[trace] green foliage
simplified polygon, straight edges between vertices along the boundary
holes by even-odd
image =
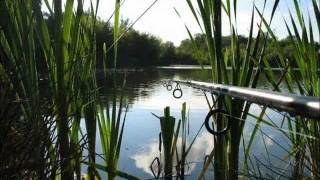
[[[127,109],[128,107],[124,108],[124,99],[123,92],[125,80],[121,87],[119,95],[118,93],[117,84],[115,79],[113,83],[112,95],[112,99],[107,101],[105,105],[101,103],[98,108],[99,110],[98,124],[99,128],[101,145],[102,145],[102,151],[104,156],[105,166],[108,167],[106,171],[108,174],[108,179],[114,179],[118,175],[117,170],[118,162],[120,154],[122,139],[124,131],[124,126],[126,118]],[[104,106],[106,107],[104,110]]]
[[[134,179],[137,178],[117,170],[126,116],[124,112],[124,96],[121,88],[119,99],[116,87],[112,99],[105,105],[101,103],[96,77],[96,68],[107,70],[108,67],[138,67],[177,64],[192,64],[198,62],[211,65],[212,82],[255,88],[262,73],[266,76],[275,90],[280,91],[278,84],[285,80],[289,92],[319,97],[319,44],[315,40],[315,31],[312,20],[302,13],[298,0],[292,0],[295,9],[290,14],[290,22],[285,22],[289,36],[281,41],[274,34],[270,25],[280,0],[274,1],[270,22],[266,21],[264,12],[253,6],[249,36],[245,37],[238,35],[233,19],[237,19],[237,1],[226,0],[187,2],[198,24],[204,32],[193,37],[187,27],[190,39],[183,40],[178,48],[172,42],[163,42],[158,38],[149,34],[139,32],[129,27],[129,21],[120,21],[120,0],[115,1],[115,22],[113,27],[97,18],[98,0],[96,8],[91,4],[90,12],[84,13],[82,0],[77,1],[78,7],[73,10],[74,0],[67,0],[64,8],[61,0],[55,0],[52,7],[44,1],[50,13],[43,15],[40,0],[1,0],[0,5],[0,106],[1,148],[21,149],[25,148],[27,152],[33,151],[27,162],[23,153],[14,157],[1,152],[0,159],[0,174],[4,176],[9,173],[15,172],[20,164],[28,168],[30,161],[37,162],[32,169],[24,169],[17,172],[17,178],[26,177],[31,178],[72,179],[74,172],[79,180],[81,175],[82,151],[81,141],[83,137],[80,125],[82,117],[85,123],[88,152],[88,162],[84,162],[88,167],[88,179],[99,178],[98,169],[106,171],[110,180],[117,176]],[[216,108],[227,110],[231,116],[231,130],[227,135],[215,138],[215,145],[200,175],[203,177],[211,160],[215,161],[215,179],[236,179],[238,175],[240,139],[246,122],[237,119],[247,119],[251,103],[220,96]],[[288,122],[289,133],[281,132],[291,139],[293,146],[291,153],[296,161],[292,177],[301,177],[301,167],[311,170],[313,179],[319,179],[320,169],[319,122],[297,117],[295,121],[289,118],[283,118]],[[181,125],[182,133],[182,149],[178,161],[177,172],[183,174],[186,157],[194,141],[187,148],[186,131],[187,127],[186,106],[183,103],[182,117],[175,130],[175,119],[170,116],[169,108],[165,108],[165,114],[160,120],[165,156],[165,173],[167,178],[172,175],[172,160],[174,153],[178,154],[176,147]],[[267,108],[265,106],[259,116],[246,150],[243,166],[245,175],[252,143],[261,123],[273,125],[262,119]],[[99,128],[105,165],[96,164],[96,138],[97,128]],[[221,31],[222,9],[227,15],[232,35],[223,38]],[[288,68],[288,72],[284,72],[284,79],[277,80],[272,72],[271,67]],[[313,12],[316,18],[318,32],[320,29],[320,11],[316,1],[312,0]],[[260,16],[259,29],[255,38],[253,35],[255,12]],[[227,121],[225,117],[218,117],[217,128],[222,129]],[[42,78],[47,78],[45,89],[40,86]],[[227,76],[226,67],[231,67],[231,77]],[[315,138],[305,138],[299,135],[303,133]],[[293,72],[293,68],[299,68],[298,76]],[[6,169],[8,163],[12,163],[14,168]],[[262,32],[262,25],[267,28],[267,33]],[[298,92],[294,91],[294,86],[299,87]],[[30,176],[26,173],[35,172]],[[23,136],[29,136],[26,141]],[[109,52],[110,46],[114,51]],[[15,139],[11,143],[8,139]],[[116,86],[116,80],[112,84]]]
[[[167,42],[163,44],[161,44],[161,48],[159,61],[158,64],[164,65],[168,65],[174,62],[176,62],[177,56],[176,58],[177,54],[176,49],[173,43],[171,42]]]
[[[164,116],[160,117],[153,115],[160,119],[160,123],[161,131],[160,135],[159,150],[161,154],[161,147],[164,146],[164,171],[165,179],[172,179],[174,175],[172,171],[174,166],[176,171],[176,176],[180,178],[180,179],[184,179],[186,174],[185,175],[185,170],[188,163],[186,159],[195,142],[201,131],[204,123],[200,128],[195,135],[190,143],[187,142],[187,138],[189,134],[189,130],[190,126],[189,121],[189,113],[187,113],[187,108],[185,101],[182,105],[181,114],[181,118],[175,128],[175,123],[176,119],[172,116],[170,116],[170,108],[169,106],[164,109]],[[173,159],[176,158],[177,165],[173,166]],[[180,149],[178,147],[178,142],[181,142]],[[181,137],[181,141],[177,141],[179,137]],[[161,163],[159,168],[157,168],[161,170]]]
[[[237,0],[232,1],[229,0],[225,1],[218,0],[216,1],[198,1],[194,3],[187,1],[191,11],[194,12],[194,9],[199,9],[199,14],[194,13],[195,19],[202,21],[205,37],[205,41],[207,45],[208,60],[212,68],[212,82],[222,84],[228,84],[236,86],[248,87],[255,88],[265,61],[266,45],[269,37],[259,30],[256,37],[253,37],[254,21],[254,13],[255,9],[253,8],[252,12],[249,35],[245,38],[237,34],[237,27],[233,20],[237,18]],[[239,150],[242,132],[246,121],[239,121],[239,119],[246,119],[250,107],[250,103],[228,97],[221,97],[217,99],[216,109],[225,109],[232,118],[226,118],[218,115],[216,124],[217,130],[223,129],[228,121],[231,121],[231,127],[230,131],[227,135],[215,137],[215,147],[212,151],[201,174],[202,177],[212,159],[214,160],[214,173],[215,179],[237,179],[238,175],[239,157]],[[221,30],[222,26],[222,9],[223,9],[229,22],[231,36],[226,38],[231,43],[224,43]],[[226,70],[228,66],[231,67],[231,76],[229,77]],[[278,6],[275,0],[273,10]],[[197,43],[192,43],[197,46]],[[255,67],[257,70],[253,71]]]
[[[162,139],[164,150],[164,159],[165,163],[164,167],[165,179],[171,179],[172,174],[173,162],[173,156],[176,149],[176,145],[177,139],[179,133],[180,125],[180,120],[176,133],[174,129],[175,127],[175,118],[171,116],[170,115],[170,107],[166,107],[164,110],[164,116],[160,118],[160,122]]]
[[[161,41],[157,38],[148,34],[144,33],[140,33],[134,30],[130,30],[130,31],[126,33],[125,37],[121,38],[119,50],[122,52],[119,56],[119,65],[126,66],[135,66],[137,67],[150,66],[158,64],[160,57],[160,55]]]
[[[115,4],[115,8],[114,25],[114,40],[113,38],[114,46],[113,45],[114,53],[114,61],[113,65],[115,69],[117,67],[118,53],[118,39],[120,36],[119,32],[120,30],[120,0],[116,0]]]
[[[5,76],[12,85],[12,89],[18,100],[23,100],[21,106],[21,116],[27,123],[41,125],[47,136],[45,147],[41,148],[43,158],[48,158],[43,161],[51,164],[45,167],[36,166],[40,170],[42,168],[43,173],[47,172],[46,177],[53,179],[59,176],[63,179],[72,179],[75,172],[78,178],[81,176],[80,167],[82,156],[79,133],[81,116],[85,119],[88,138],[89,154],[89,162],[95,163],[96,107],[95,100],[97,96],[96,91],[97,87],[95,75],[96,69],[96,39],[95,32],[96,12],[93,6],[88,16],[83,16],[82,0],[79,0],[76,12],[73,8],[74,0],[67,0],[63,14],[61,0],[54,1],[53,6],[47,6],[50,13],[47,19],[42,13],[40,0],[18,1],[1,1],[1,5],[10,25],[3,27],[1,23],[0,38],[0,57],[1,77]],[[95,176],[95,166],[89,166],[88,174],[91,179]],[[39,86],[41,78],[46,78],[45,88]],[[51,124],[47,124],[47,119],[51,119]],[[46,69],[39,72],[38,67]],[[43,88],[47,94],[42,95]]]
[[[300,2],[296,0],[291,0],[295,7],[294,12],[290,11],[290,19],[285,22],[288,34],[287,42],[293,47],[292,59],[286,59],[284,51],[278,51],[277,55],[279,58],[278,63],[283,67],[288,66],[288,73],[286,73],[285,78],[288,91],[292,93],[297,93],[303,95],[319,97],[320,93],[319,87],[320,83],[319,72],[320,65],[319,60],[319,45],[315,40],[315,34],[318,29],[318,37],[320,32],[320,8],[316,1],[312,0],[312,5],[313,11],[307,13],[309,15],[302,13],[300,6]],[[292,176],[298,178],[302,178],[304,175],[304,168],[308,169],[312,172],[311,177],[313,179],[319,179],[320,175],[320,140],[320,132],[319,134],[320,125],[319,121],[298,117],[297,116],[296,121],[290,118],[286,118],[289,128],[292,133],[287,133],[288,136],[292,143],[292,147],[291,152],[295,159],[295,164]],[[283,45],[272,35],[273,44],[277,49]],[[317,23],[314,27],[309,13],[313,13],[314,16]],[[268,24],[264,23],[267,28],[269,33],[273,35],[273,32]],[[298,74],[297,74],[292,70],[296,67],[299,69]],[[307,137],[303,137],[295,133],[307,134]],[[294,86],[298,87],[298,91],[295,90]]]
[[[104,68],[103,62],[105,62],[107,67],[114,67],[116,64],[120,67],[136,67],[157,66],[177,64],[203,64],[207,65],[210,64],[207,44],[205,34],[198,34],[194,35],[193,40],[187,39],[183,40],[177,48],[170,42],[162,42],[159,38],[149,34],[139,32],[131,28],[129,20],[120,20],[119,17],[115,18],[121,22],[113,27],[108,23],[98,18],[95,23],[96,41],[96,57],[99,61],[97,63],[97,68],[100,69]],[[229,60],[227,66],[231,66],[232,58],[231,40],[232,36],[222,37],[221,43],[222,49],[225,53],[225,58]],[[266,47],[265,59],[269,59],[271,67],[278,67],[276,60],[278,59],[277,50],[272,44]],[[288,38],[287,38],[280,41],[285,57],[292,58],[292,46],[286,42],[288,42]],[[238,42],[241,56],[244,57],[248,37],[238,35]],[[49,26],[48,31],[54,30],[54,17],[50,14],[48,14],[46,19],[44,19]],[[40,48],[37,45],[40,43],[36,43],[37,52],[36,55],[40,60],[44,58]],[[46,71],[46,65],[41,61],[38,65],[40,73]],[[91,15],[87,12],[83,12],[83,19]],[[123,33],[125,34],[116,43],[112,43]],[[109,52],[103,52],[103,44]],[[193,41],[197,45],[197,49],[194,49]],[[120,54],[115,49],[115,45],[119,50]],[[110,59],[118,59],[115,61],[110,61]],[[105,61],[101,61],[105,55]],[[255,41],[254,37],[251,41]],[[114,47],[113,50],[109,47]],[[119,30],[114,31],[115,28]]]

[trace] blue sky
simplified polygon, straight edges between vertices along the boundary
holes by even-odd
[[[172,41],[175,45],[179,45],[182,40],[189,37],[184,27],[184,22],[193,33],[201,33],[200,29],[195,21],[193,16],[190,11],[185,0],[158,0],[156,4],[135,24],[134,28],[142,32],[150,33],[159,37],[164,41]],[[264,0],[238,0],[237,30],[240,35],[248,35],[253,4],[254,2],[259,9],[262,9]],[[284,38],[288,34],[286,30],[283,18],[288,19],[289,17],[289,10],[294,12],[293,0],[280,0],[278,10],[273,21],[272,28],[279,38]],[[121,17],[125,19],[128,18],[132,22],[155,0],[125,0],[121,9]],[[100,0],[100,5],[98,11],[98,16],[103,19],[108,19],[114,10],[114,4],[115,0]],[[312,22],[316,23],[313,16],[312,0],[300,0],[301,8],[306,17],[310,11]],[[230,34],[229,23],[225,17],[223,17],[223,35],[227,35]],[[267,0],[266,18],[270,15],[274,0]],[[178,17],[174,11],[174,7],[178,10],[182,17],[182,19]],[[89,7],[89,0],[85,0],[85,7]],[[319,32],[314,32],[317,40],[319,37]],[[256,13],[255,23],[259,22],[258,16]],[[94,3],[97,0],[93,0]],[[257,30],[256,26],[255,30]]]

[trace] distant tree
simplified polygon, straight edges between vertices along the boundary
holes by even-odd
[[[160,55],[161,44],[161,40],[156,37],[146,33],[138,33],[140,32],[133,30],[131,30],[127,32],[127,34],[121,39],[120,43],[119,48],[120,55],[119,53],[119,66],[124,66],[139,67],[156,65],[159,63]]]
[[[171,42],[167,42],[163,44],[161,44],[161,50],[160,59],[161,65],[166,65],[173,64],[176,60],[177,56],[176,53],[176,49],[173,43]]]
[[[189,39],[182,40],[179,46],[176,48],[172,42],[163,42],[157,37],[147,33],[142,33],[130,27],[130,19],[121,19],[120,30],[121,38],[119,41],[119,54],[118,67],[139,67],[154,66],[176,64],[210,64],[208,49],[206,43],[206,38],[204,34],[194,34],[194,43]],[[113,36],[113,28],[110,23],[98,18],[96,25],[96,34],[97,68],[99,69],[103,67],[103,46],[105,43],[107,50],[107,57],[106,61],[108,67],[113,67],[113,50],[112,46],[115,40]],[[272,67],[277,67],[279,58],[277,52],[282,51],[284,55],[291,63],[295,63],[293,55],[293,47],[288,36],[280,41],[280,49],[275,49],[276,46],[270,41],[265,52],[265,57],[269,62]],[[231,36],[224,36],[222,39],[222,45],[224,54],[229,67],[231,64],[232,57],[231,54]],[[5,6],[4,1],[0,1],[0,25],[2,30],[5,30],[8,19],[3,7]],[[248,38],[240,35],[238,37],[238,45],[241,58],[244,58],[246,46]],[[49,27],[53,27],[53,18],[48,14],[42,14]],[[41,7],[41,0],[34,0],[33,6],[38,8]],[[36,58],[41,60],[44,59],[43,55],[39,47],[39,51]],[[39,63],[39,67],[40,72],[46,68],[43,64]],[[85,11],[84,18],[88,15]],[[317,42],[317,46],[319,50],[319,45]],[[53,28],[49,28],[50,32]]]

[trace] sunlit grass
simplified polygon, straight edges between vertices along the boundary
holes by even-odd
[[[290,43],[294,46],[293,59],[288,60],[284,58],[282,52],[279,52],[279,63],[283,67],[288,66],[288,72],[285,77],[288,90],[292,93],[297,93],[301,95],[320,97],[319,91],[320,85],[319,70],[320,66],[319,61],[319,42],[315,39],[320,31],[320,11],[319,6],[315,0],[312,0],[312,5],[313,11],[304,14],[300,7],[300,2],[296,0],[291,0],[295,8],[290,11],[290,18],[284,21],[289,35]],[[306,170],[311,172],[311,178],[315,179],[319,179],[320,175],[320,135],[319,131],[320,127],[319,120],[296,117],[295,120],[288,118],[286,120],[289,126],[289,130],[293,132],[288,134],[293,145],[292,150],[291,150],[295,159],[295,166],[292,175],[294,177],[302,178]],[[274,34],[269,25],[266,25],[267,29],[276,45],[279,46],[277,37]],[[298,68],[298,74],[292,70],[295,64]],[[299,135],[299,133],[308,135],[306,136],[314,138],[307,138]],[[311,14],[314,15],[315,20],[311,18]],[[299,87],[297,92],[294,87]]]
[[[64,8],[61,0],[55,0],[51,7],[47,1],[45,2],[50,18],[46,19],[42,13],[41,8],[41,1],[37,0],[19,1],[4,1],[5,9],[9,19],[9,23],[7,27],[1,28],[0,38],[1,46],[1,76],[6,76],[10,81],[18,98],[23,100],[21,107],[25,119],[31,123],[34,122],[39,123],[44,121],[43,114],[47,113],[47,110],[42,112],[37,107],[44,103],[49,105],[48,107],[52,107],[50,114],[45,115],[54,117],[57,129],[56,130],[57,139],[53,138],[46,150],[48,151],[51,164],[51,178],[53,179],[60,174],[62,179],[73,179],[74,172],[79,179],[81,175],[80,168],[81,170],[82,148],[79,140],[84,138],[80,136],[81,132],[80,125],[81,117],[84,117],[86,128],[86,136],[88,141],[89,163],[88,174],[89,178],[93,178],[98,175],[94,166],[96,155],[95,148],[97,124],[97,105],[96,100],[99,95],[95,77],[96,69],[96,45],[95,28],[99,3],[94,7],[91,2],[91,8],[88,14],[84,14],[82,0],[78,0],[76,9],[74,11],[74,0],[67,0]],[[41,98],[39,82],[42,77],[48,79],[48,97],[45,103]],[[40,74],[38,68],[45,64],[45,69],[44,74]]]
[[[279,1],[274,1],[270,18],[270,21],[266,22],[264,12],[267,4],[265,0],[262,10],[253,5],[252,9],[251,22],[248,37],[247,45],[243,57],[241,54],[238,40],[237,27],[235,23],[237,20],[237,4],[241,2],[235,0],[233,1],[228,0],[224,1],[219,0],[217,1],[198,1],[195,3],[188,1],[187,2],[198,24],[206,35],[206,41],[208,49],[210,63],[212,67],[212,82],[223,84],[228,84],[236,86],[256,88],[260,77],[264,73],[268,76],[275,90],[280,90],[278,86],[284,79],[277,80],[271,72],[272,71],[268,61],[264,58],[266,46],[269,40],[270,34],[263,32],[262,27],[264,25],[270,27],[273,18],[278,6]],[[247,121],[240,121],[239,119],[245,120],[248,116],[251,103],[227,97],[220,97],[215,108],[227,110],[230,116],[231,126],[230,132],[227,135],[215,137],[215,147],[210,155],[205,167],[207,167],[213,158],[214,162],[214,173],[215,179],[237,179],[239,172],[239,149],[242,136],[242,131]],[[222,15],[224,12],[227,18],[223,21],[229,20],[231,39],[231,59],[224,55],[221,43],[222,36],[221,27]],[[227,118],[220,116],[216,122],[218,130],[223,128],[227,122]],[[257,131],[264,115],[266,106],[257,119],[257,124],[254,131]],[[251,139],[246,153],[244,166],[245,168],[251,146],[252,140]],[[228,78],[227,66],[231,66],[231,76]],[[254,23],[257,18],[261,21],[256,25]],[[258,32],[254,32],[254,26],[258,27]],[[260,17],[255,17],[255,14],[259,14]],[[286,67],[284,62],[282,68]],[[200,176],[201,177],[204,175],[203,171]],[[255,132],[252,138],[254,138]]]

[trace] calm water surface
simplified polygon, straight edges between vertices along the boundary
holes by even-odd
[[[200,128],[208,111],[208,107],[203,92],[182,85],[183,95],[182,99],[175,99],[172,95],[172,91],[168,91],[163,86],[161,81],[170,79],[181,80],[187,80],[210,81],[210,70],[204,70],[189,68],[165,68],[149,70],[127,71],[115,73],[110,73],[110,78],[105,81],[106,86],[111,85],[113,77],[119,78],[118,83],[126,73],[126,79],[125,96],[128,101],[129,105],[125,126],[125,130],[119,162],[119,169],[142,179],[149,179],[153,178],[150,168],[151,163],[155,157],[160,157],[160,153],[158,149],[159,143],[160,121],[150,113],[163,116],[163,109],[167,106],[171,106],[171,113],[176,119],[176,125],[181,116],[181,107],[183,102],[187,102],[187,106],[190,116],[190,131],[188,137],[189,143]],[[290,146],[290,142],[286,138],[279,130],[262,125],[261,130],[255,140],[251,156],[254,165],[261,167],[267,177],[274,177],[278,176],[267,169],[270,168],[290,168],[284,166],[289,162],[284,162],[279,159],[285,159],[286,151]],[[203,128],[195,142],[187,158],[187,179],[195,179],[199,174],[201,170],[205,156],[209,154],[213,148],[213,136]],[[249,140],[251,133],[256,121],[254,118],[248,118],[243,134],[245,144]],[[278,113],[272,110],[268,110],[266,119],[270,118],[278,125],[283,117]],[[250,112],[257,115],[261,112],[261,106],[253,105]],[[268,84],[264,78],[261,78],[259,87],[265,89],[269,89]],[[99,144],[99,137],[97,137],[97,152],[101,154],[101,144]],[[108,89],[102,89],[104,95],[109,96]],[[206,176],[212,177],[212,166]],[[243,157],[243,147],[241,147],[240,164]],[[98,163],[104,164],[99,158]],[[106,174],[101,173],[103,177]]]

